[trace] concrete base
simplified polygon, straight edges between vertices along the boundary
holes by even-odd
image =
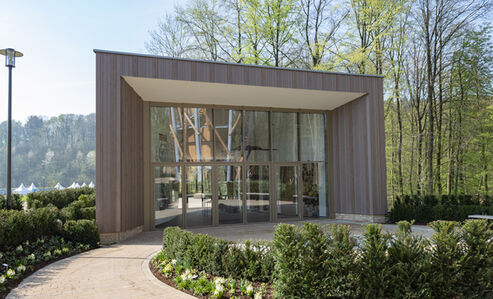
[[[143,230],[143,226],[138,226],[138,227],[128,230],[124,232],[106,233],[100,233],[100,243],[103,244],[109,244],[122,241],[142,232]]]
[[[334,217],[338,220],[343,220],[360,222],[371,223],[385,223],[386,219],[384,215],[373,215],[353,214],[348,214],[336,213]]]

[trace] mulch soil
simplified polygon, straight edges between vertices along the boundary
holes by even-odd
[[[149,267],[154,276],[162,282],[172,287],[177,289],[177,285],[173,279],[175,277],[169,277],[171,278],[166,277],[160,272],[158,268],[154,266],[151,259],[149,263]],[[267,283],[266,291],[263,295],[262,299],[263,298],[271,299],[274,298],[272,285]],[[193,291],[184,289],[180,291],[188,294],[197,298],[210,298],[207,296],[202,296],[193,294]],[[236,294],[232,295],[239,298],[244,299],[250,299],[251,297],[245,295],[241,295],[239,289],[237,288]],[[255,289],[260,288],[263,283],[256,282],[252,282]],[[229,294],[229,290],[226,288],[225,294],[223,298],[232,298]],[[214,276],[208,275],[209,279],[212,281],[214,280]]]

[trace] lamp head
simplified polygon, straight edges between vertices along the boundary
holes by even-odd
[[[11,48],[5,48],[7,49],[2,49],[0,50],[0,54],[6,56],[5,61],[5,66],[10,67],[15,67],[15,58],[18,57],[22,57],[23,55],[22,53]]]

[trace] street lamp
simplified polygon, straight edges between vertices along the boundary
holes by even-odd
[[[15,66],[15,57],[23,57],[23,54],[11,48],[0,49],[0,54],[6,56],[5,61],[5,66],[9,68],[8,98],[8,139],[7,150],[8,154],[7,161],[7,209],[11,209],[11,158],[12,136],[12,70]]]

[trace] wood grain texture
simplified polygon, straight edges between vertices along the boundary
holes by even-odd
[[[334,213],[377,215],[384,215],[387,209],[386,196],[385,147],[383,104],[383,79],[378,77],[296,70],[256,66],[250,66],[180,59],[152,57],[101,51],[96,51],[96,125],[97,135],[96,140],[97,222],[101,233],[122,232],[144,224],[143,207],[152,207],[152,198],[144,198],[144,148],[148,148],[143,145],[144,113],[143,101],[124,80],[121,76],[132,76],[150,78],[183,80],[207,82],[338,91],[363,92],[365,96],[331,111],[330,139],[331,145],[330,156],[329,183]],[[151,192],[146,192],[147,197],[152,196]]]

